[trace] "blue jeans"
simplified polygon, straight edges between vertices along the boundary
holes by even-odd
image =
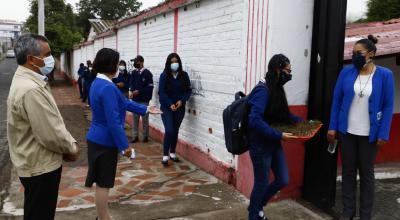
[[[250,199],[250,204],[248,208],[249,214],[249,220],[259,220],[259,213],[267,203],[279,190],[288,185],[289,179],[288,173],[288,169],[285,158],[284,152],[281,145],[279,144],[274,146],[263,146],[263,148],[250,146],[250,155],[253,165],[254,179],[254,183],[253,188]],[[276,179],[269,185],[269,172],[271,168],[273,172]]]
[[[163,145],[164,151],[164,156],[168,156],[170,152],[171,153],[175,153],[176,151],[177,140],[178,140],[179,129],[184,117],[185,113],[185,109],[186,108],[182,107],[175,112],[174,112],[170,109],[165,107],[161,107],[163,114],[161,115],[165,130],[164,141]]]

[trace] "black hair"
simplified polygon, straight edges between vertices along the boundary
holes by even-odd
[[[96,56],[93,63],[93,68],[95,72],[100,73],[105,73],[109,74],[110,73],[114,73],[117,71],[117,67],[119,62],[119,58],[120,56],[118,52],[112,49],[108,48],[103,48],[97,52]]]
[[[278,71],[281,71],[290,64],[290,60],[286,56],[282,54],[275,54],[270,60],[268,66],[268,71],[265,78],[266,82],[269,92],[269,100],[265,112],[265,118],[268,123],[275,124],[279,123],[280,124],[293,124],[289,117],[290,113],[286,96],[283,86],[279,82],[279,78]]]
[[[79,67],[80,65],[80,67],[84,67],[84,63],[80,63]]]
[[[378,39],[372,35],[368,35],[368,37],[360,40],[355,43],[357,44],[361,44],[369,51],[367,52],[372,52],[376,53],[377,51],[377,49],[376,44],[378,43]]]
[[[135,61],[144,62],[144,60],[143,56],[139,55],[136,55],[138,56],[134,59]]]
[[[126,66],[126,62],[124,60],[120,60],[119,65],[123,65]]]
[[[86,63],[88,65],[92,64],[91,60],[87,60]]]
[[[189,78],[186,72],[184,72],[182,68],[182,64],[180,56],[176,53],[172,53],[168,55],[168,56],[165,63],[164,73],[166,74],[166,90],[168,94],[172,89],[172,81],[173,77],[171,67],[171,62],[172,58],[176,58],[178,60],[179,66],[178,70],[176,71],[180,74],[178,74],[178,78],[181,80],[181,84],[184,91],[187,91],[191,89],[190,87],[190,83]]]

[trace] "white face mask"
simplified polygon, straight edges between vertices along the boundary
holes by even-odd
[[[171,65],[171,69],[174,73],[175,72],[179,69],[179,63],[172,63]]]
[[[35,58],[36,58],[40,59],[44,61],[45,66],[41,67],[39,67],[35,65],[33,65],[40,69],[40,71],[43,75],[47,75],[51,73],[54,68],[55,65],[55,61],[53,56],[51,54],[50,56],[43,58],[44,59],[35,56]]]
[[[123,71],[127,68],[125,66],[121,65],[120,64],[119,69],[121,71]]]
[[[115,75],[114,74],[113,79],[120,77],[119,76],[119,71],[117,71]]]
[[[91,72],[93,68],[91,67],[88,68]]]

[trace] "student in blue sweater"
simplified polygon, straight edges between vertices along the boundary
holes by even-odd
[[[154,85],[153,84],[153,75],[148,69],[144,67],[144,58],[139,55],[134,59],[134,64],[135,70],[132,71],[132,74],[129,89],[129,98],[138,103],[148,106],[150,101],[152,98]],[[139,134],[138,130],[140,115],[134,114],[133,120],[132,137],[132,143],[139,141]],[[144,116],[142,116],[143,134],[143,142],[148,142],[149,132],[149,115],[147,114]]]
[[[78,73],[79,78],[78,79],[78,86],[80,95],[80,99],[84,98],[83,97],[83,76],[85,69],[85,67],[83,63],[80,63],[80,65],[77,73]]]
[[[299,117],[292,115],[289,110],[288,104],[283,85],[292,79],[290,60],[282,54],[278,54],[273,56],[270,60],[265,78],[252,91],[249,96],[249,105],[250,111],[248,125],[249,151],[253,166],[254,178],[254,183],[252,192],[250,198],[250,204],[248,208],[249,214],[249,220],[256,220],[267,219],[264,214],[263,208],[267,203],[275,194],[289,183],[288,167],[285,160],[284,152],[280,141],[285,140],[295,139],[296,137],[289,133],[283,133],[272,128],[269,124],[283,124],[281,123],[292,124],[301,121]],[[269,173],[270,169],[273,171],[275,179],[272,183],[269,183]]]
[[[394,97],[394,84],[392,71],[388,69],[374,64],[373,60],[377,50],[376,46],[377,40],[374,36],[369,35],[367,39],[362,39],[356,42],[353,49],[352,65],[344,67],[340,74],[335,86],[328,134],[327,137],[329,142],[334,142],[337,137],[341,145],[342,169],[342,196],[343,206],[342,219],[353,219],[356,213],[357,170],[360,175],[360,216],[361,220],[370,220],[374,201],[375,180],[374,173],[374,162],[379,148],[386,144],[389,139],[393,111]]]
[[[104,48],[98,52],[94,61],[94,70],[99,73],[91,86],[90,95],[92,107],[92,122],[87,135],[88,151],[88,171],[85,186],[90,187],[96,182],[95,198],[97,211],[99,219],[110,219],[108,208],[108,199],[109,189],[113,188],[116,172],[118,153],[128,148],[128,141],[124,129],[126,111],[130,111],[139,114],[143,115],[147,113],[157,114],[161,113],[157,108],[141,105],[127,99],[113,83],[112,78],[116,75],[119,58],[119,53],[112,49]]]
[[[176,148],[178,137],[179,129],[185,114],[185,106],[192,93],[189,76],[183,69],[181,60],[178,54],[172,52],[167,58],[165,65],[164,72],[160,75],[159,86],[159,96],[162,112],[163,110],[162,119],[165,130],[164,142],[163,144],[164,150],[162,162],[163,166],[168,166],[169,159],[175,162],[179,162],[179,159],[176,155]]]
[[[116,77],[112,80],[115,84],[126,97],[128,96],[129,86],[131,76],[130,75],[127,70],[126,66],[126,62],[123,60],[122,59],[119,63],[118,72]]]
[[[87,63],[88,67],[83,71],[83,79],[84,83],[83,84],[84,96],[82,100],[84,102],[88,101],[88,103],[86,106],[86,107],[90,107],[90,89],[93,82],[96,78],[97,73],[93,70],[93,66],[90,60],[88,60]]]

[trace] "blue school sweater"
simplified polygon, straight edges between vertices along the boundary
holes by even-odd
[[[136,114],[145,115],[147,111],[147,107],[136,103],[127,99],[113,83],[109,80],[103,79],[102,74],[96,78],[91,87],[90,91],[92,115],[92,122],[86,138],[92,142],[112,148],[118,148],[119,151],[125,150],[128,146],[128,140],[126,136],[124,128],[126,111],[130,111]]]
[[[132,72],[131,79],[129,85],[129,91],[133,91],[137,90],[139,91],[139,95],[133,98],[132,100],[138,102],[144,103],[148,103],[152,98],[153,90],[154,87],[153,82],[153,76],[151,72],[147,69],[144,69],[141,74],[140,71],[136,69]]]
[[[185,72],[182,73],[182,76],[180,73],[176,79],[172,77],[171,80],[170,78],[172,84],[170,88],[168,88],[167,84],[167,80],[168,80],[167,76],[164,72],[160,75],[159,86],[159,96],[161,107],[167,108],[169,109],[172,104],[176,104],[178,101],[182,101],[183,105],[184,106],[189,99],[192,93],[192,91],[190,88],[190,80],[188,74]],[[183,88],[182,84],[181,77],[183,77],[186,84],[188,85],[189,89],[187,89]]]

